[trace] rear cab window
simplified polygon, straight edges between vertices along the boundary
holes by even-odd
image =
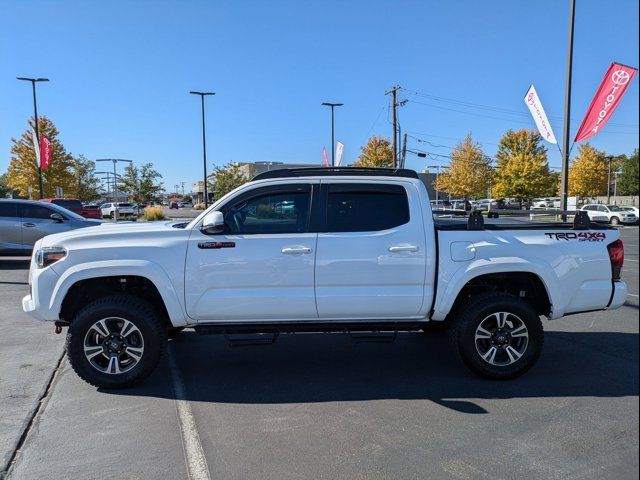
[[[385,184],[336,183],[326,185],[326,211],[325,232],[358,232],[387,230],[408,223],[410,218],[408,197],[405,189],[402,185]]]

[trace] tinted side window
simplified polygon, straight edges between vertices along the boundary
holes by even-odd
[[[608,212],[608,209],[604,206],[600,206],[602,205],[598,206],[598,211],[603,212]]]
[[[227,227],[226,234],[274,234],[303,233],[307,231],[309,221],[310,193],[308,188],[304,188],[297,191],[266,193],[242,200],[223,210]]]
[[[28,204],[21,204],[19,210],[21,218],[48,219],[49,219],[51,214],[55,212],[48,208],[36,205]]]
[[[17,217],[17,206],[15,203],[7,202],[0,202],[0,217]]]
[[[328,195],[326,231],[333,232],[379,231],[399,226],[409,221],[409,209],[406,191],[402,186],[395,185],[335,184],[329,186]]]

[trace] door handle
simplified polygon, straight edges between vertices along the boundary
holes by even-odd
[[[292,247],[286,247],[281,250],[281,253],[286,254],[307,254],[311,253],[312,249],[308,247],[299,246],[296,246]]]
[[[26,227],[33,227],[37,226],[33,223],[31,223],[27,222],[29,223],[24,223],[23,226]]]
[[[415,252],[419,250],[419,246],[405,244],[403,245],[398,245],[390,247],[389,247],[388,251],[393,253],[398,252]]]

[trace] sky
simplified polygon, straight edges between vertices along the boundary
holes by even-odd
[[[406,166],[421,171],[425,166],[446,164],[452,148],[470,132],[482,145],[486,154],[494,156],[499,139],[507,129],[536,128],[522,99],[530,84],[535,85],[557,137],[562,139],[569,0],[309,1],[167,1],[72,1],[0,0],[0,173],[6,172],[10,159],[11,138],[22,134],[33,111],[30,84],[15,80],[16,76],[49,78],[51,82],[38,85],[38,110],[53,120],[68,151],[91,158],[125,158],[139,164],[152,162],[161,173],[168,191],[182,181],[188,186],[202,177],[202,142],[199,98],[187,93],[191,90],[215,91],[216,95],[207,99],[207,152],[209,167],[235,162],[271,161],[321,163],[323,146],[330,150],[330,113],[321,102],[341,102],[346,105],[336,109],[336,139],[345,144],[343,164],[354,162],[370,135],[391,135],[388,88],[400,84],[399,98],[409,101],[398,110],[401,128],[408,136],[408,148],[438,154],[425,159],[408,153]],[[631,0],[576,0],[571,135],[572,139],[604,74],[612,60],[638,67],[638,2]],[[612,154],[631,153],[638,145],[638,81],[636,77],[607,125],[590,143]],[[548,144],[550,166],[559,167],[561,158],[556,146]]]

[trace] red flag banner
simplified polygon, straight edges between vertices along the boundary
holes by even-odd
[[[627,88],[637,71],[635,68],[616,63],[612,63],[600,85],[593,99],[577,133],[574,142],[582,141],[592,137],[602,129],[613,113],[619,103]]]
[[[322,154],[324,163],[326,167],[330,167],[331,166],[327,155],[326,147],[323,147],[323,149]]]
[[[52,144],[50,140],[46,136],[42,135],[40,139],[40,150],[41,168],[46,169],[50,165],[52,158]]]

